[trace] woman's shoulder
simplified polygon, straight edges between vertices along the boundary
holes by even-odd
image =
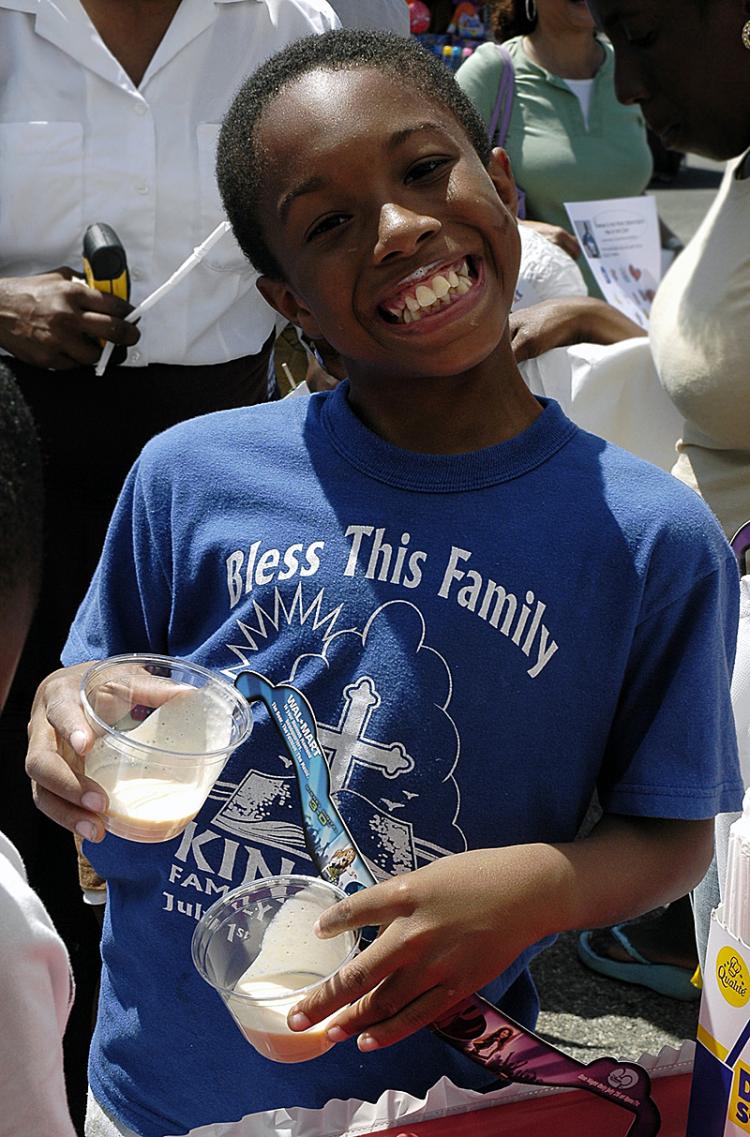
[[[502,44],[492,41],[487,41],[479,45],[456,73],[459,84],[468,77],[475,79],[479,76],[497,81],[505,65],[509,54],[514,68],[522,63],[525,57],[521,42],[523,37],[518,36],[506,41]]]
[[[500,70],[502,66],[502,57],[495,42],[488,41],[479,45],[457,71],[457,76],[481,69],[483,71]]]
[[[493,48],[497,57],[501,62],[509,55],[515,68],[523,64],[527,57],[526,56],[523,47],[524,36],[519,35],[503,41],[501,44],[495,43],[483,46],[489,46]]]
[[[460,66],[455,75],[457,84],[472,102],[477,110],[487,123],[490,119],[494,102],[502,74],[503,60],[495,42],[487,42],[478,46],[468,59]]]

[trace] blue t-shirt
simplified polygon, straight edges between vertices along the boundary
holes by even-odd
[[[730,550],[704,504],[676,480],[576,427],[552,401],[528,429],[503,444],[455,457],[404,452],[373,434],[351,413],[345,384],[330,394],[213,415],[181,424],[149,443],[129,477],[110,527],[103,556],[63,653],[66,664],[144,649],[190,659],[230,678],[244,666],[302,688],[316,714],[338,804],[362,851],[378,875],[407,871],[465,849],[573,839],[595,789],[609,812],[664,818],[704,819],[739,806],[742,792],[728,689],[737,619],[737,572]],[[100,1011],[90,1064],[91,1087],[103,1106],[145,1137],[157,1137],[279,1106],[321,1107],[330,1097],[375,1099],[387,1087],[422,1094],[442,1073],[469,1087],[487,1084],[487,1074],[426,1030],[389,1049],[362,1056],[350,1040],[310,1063],[279,1066],[256,1055],[191,963],[190,942],[196,920],[222,892],[258,875],[314,871],[305,851],[294,774],[265,712],[258,712],[252,736],[231,758],[202,811],[182,836],[164,844],[140,845],[109,836],[85,852],[109,884]],[[526,966],[536,946],[487,990],[496,999]]]

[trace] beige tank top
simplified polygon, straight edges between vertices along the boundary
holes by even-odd
[[[650,335],[654,359],[662,385],[685,419],[683,434],[677,446],[678,459],[672,473],[701,493],[729,537],[750,517],[750,178],[738,179],[736,175],[745,155],[729,164],[716,199],[692,241],[671,268],[659,288],[653,305]]]

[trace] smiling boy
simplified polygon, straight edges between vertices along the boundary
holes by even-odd
[[[512,1015],[532,1026],[538,1007],[527,964],[553,932],[620,920],[684,894],[700,877],[709,859],[713,814],[736,806],[741,796],[728,687],[737,617],[736,568],[730,551],[702,503],[666,475],[574,427],[555,404],[531,397],[513,361],[507,324],[519,258],[511,175],[503,152],[488,153],[481,123],[442,66],[410,41],[374,34],[337,33],[303,41],[268,62],[242,89],[222,128],[218,178],[236,237],[261,272],[264,297],[312,338],[325,337],[343,357],[350,380],[329,394],[194,420],[149,443],[125,485],[97,573],[72,629],[62,670],[44,681],[35,703],[28,763],[42,810],[87,837],[90,860],[110,884],[101,1004],[90,1069],[93,1094],[122,1131],[152,1137],[279,1106],[321,1107],[329,1097],[376,1097],[388,1087],[421,1094],[443,1073],[462,1085],[486,1085],[485,1072],[420,1028],[480,986]],[[380,924],[378,939],[295,1012],[296,1030],[339,1009],[331,1040],[357,1039],[306,1065],[279,1067],[255,1055],[190,964],[190,940],[196,921],[216,894],[258,875],[315,871],[304,851],[294,777],[264,714],[182,839],[137,847],[102,833],[103,791],[81,772],[80,758],[92,741],[76,699],[83,661],[137,649],[187,657],[231,678],[243,665],[301,688],[314,710],[338,806],[380,883],[330,910],[320,929]],[[573,841],[595,790],[605,815],[585,841]],[[57,738],[69,741],[76,754],[66,763]]]

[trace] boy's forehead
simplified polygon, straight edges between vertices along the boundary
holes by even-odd
[[[391,101],[401,102],[408,106],[413,103],[423,103],[431,106],[440,105],[437,100],[430,100],[418,87],[416,83],[394,69],[386,69],[364,64],[349,67],[315,68],[296,78],[279,92],[278,99],[283,100],[285,96],[318,106],[328,106],[329,112],[336,114],[337,105],[342,111],[348,103],[356,103],[361,95],[371,99],[374,92],[378,92],[380,98],[387,98]]]
[[[431,99],[413,84],[391,72],[385,73],[374,68],[358,67],[347,70],[315,70],[307,73],[286,86],[266,109],[260,128],[263,148],[277,171],[290,161],[297,163],[312,161],[330,149],[353,144],[374,149],[389,145],[416,130],[424,131],[432,127],[466,143],[469,139],[453,113],[436,98]]]

